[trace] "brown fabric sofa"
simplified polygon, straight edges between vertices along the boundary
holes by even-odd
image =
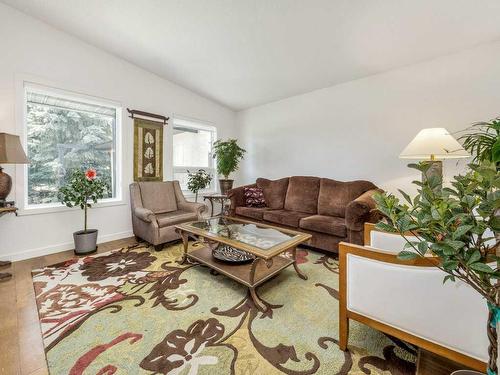
[[[314,235],[308,245],[317,248],[338,253],[338,243],[344,241],[363,245],[364,222],[375,222],[379,219],[379,215],[375,209],[375,202],[372,195],[381,191],[373,183],[363,180],[344,182],[323,178],[304,176],[294,176],[275,180],[270,180],[262,178],[257,179],[256,183],[232,189],[227,193],[231,201],[230,215],[250,220],[299,230]],[[261,208],[245,207],[244,187],[258,187],[263,189],[266,207]]]
[[[175,225],[181,223],[191,221],[200,220],[202,213],[206,210],[206,206],[201,203],[188,202],[185,198],[183,194],[178,181],[165,181],[163,182],[138,182],[130,184],[130,195],[133,229],[134,235],[154,245],[156,250],[160,250],[164,243],[179,239],[180,237],[175,231]]]

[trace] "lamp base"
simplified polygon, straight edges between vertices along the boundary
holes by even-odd
[[[432,160],[430,161],[423,161],[422,163],[427,164],[425,165],[430,165],[429,169],[425,172],[422,173],[422,182],[424,183],[430,178],[434,176],[439,177],[440,180],[442,185],[443,173],[443,166],[442,161],[438,160]]]
[[[0,168],[0,200],[5,200],[9,194],[11,190],[12,186],[12,180],[10,176],[6,173],[3,172],[3,168],[1,166]]]

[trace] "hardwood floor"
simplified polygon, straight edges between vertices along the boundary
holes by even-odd
[[[63,252],[13,263],[10,268],[2,268],[0,272],[9,272],[13,274],[12,279],[0,283],[0,375],[48,375],[38,317],[31,275],[32,269],[57,263],[75,257],[72,251]],[[136,243],[135,237],[108,242],[99,245],[98,252],[103,252],[131,245]]]
[[[75,257],[72,251],[63,252],[13,263],[11,267],[0,270],[13,273],[13,278],[5,282],[0,282],[0,375],[48,375],[41,335],[31,275],[31,269],[53,264]],[[419,355],[418,375],[435,375],[448,374],[458,366],[427,352]],[[135,244],[135,237],[108,242],[99,245],[99,253]]]

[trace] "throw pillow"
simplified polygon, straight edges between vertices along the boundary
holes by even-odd
[[[244,190],[245,203],[247,207],[265,207],[266,203],[264,197],[263,191],[261,188],[255,187],[245,187]]]

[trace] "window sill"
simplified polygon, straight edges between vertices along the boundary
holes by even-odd
[[[62,205],[54,204],[37,207],[21,208],[18,211],[18,216],[26,216],[33,215],[54,213],[65,212],[69,212],[80,208],[76,207],[70,208]],[[107,199],[109,200],[102,201],[92,205],[91,209],[96,209],[108,207],[120,206],[128,204],[122,199]]]

